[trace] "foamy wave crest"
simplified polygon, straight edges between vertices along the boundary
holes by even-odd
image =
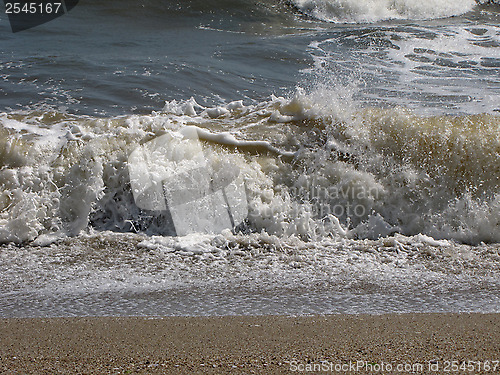
[[[294,5],[302,12],[308,15],[318,19],[331,22],[348,23],[355,23],[374,22],[392,19],[418,19],[418,20],[450,17],[460,15],[472,10],[477,3],[473,0],[427,0],[423,1],[403,0],[368,0],[364,1],[352,0],[293,0]]]
[[[374,239],[399,233],[410,236],[421,234],[436,238],[476,244],[482,242],[500,242],[500,139],[498,133],[500,117],[486,114],[480,115],[421,117],[405,109],[357,108],[350,88],[322,86],[307,94],[299,90],[290,98],[277,97],[252,105],[235,102],[207,109],[193,100],[167,103],[163,111],[146,116],[128,116],[104,119],[81,117],[52,113],[0,114],[0,242],[20,242],[35,241],[40,244],[65,236],[93,230],[169,235],[168,222],[162,215],[142,210],[134,203],[127,166],[127,158],[135,148],[165,133],[178,131],[186,126],[198,126],[198,135],[206,150],[238,167],[245,179],[248,202],[248,216],[242,230],[267,233],[279,237],[318,241],[325,237],[364,239]]]
[[[319,87],[310,94],[300,94],[290,101],[283,101],[279,111],[282,115],[291,116],[310,132],[317,128],[315,147],[302,147],[301,152],[302,162],[308,165],[296,174],[290,171],[290,183],[297,192],[296,196],[309,197],[315,212],[324,217],[331,213],[350,230],[348,234],[362,238],[375,238],[397,232],[410,235],[421,233],[438,238],[474,243],[499,241],[500,197],[500,139],[498,135],[500,117],[492,115],[445,116],[423,117],[401,108],[383,110],[374,108],[359,110],[350,98],[352,93],[349,89],[339,97],[340,88]]]

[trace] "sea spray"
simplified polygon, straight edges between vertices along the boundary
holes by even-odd
[[[2,242],[34,241],[40,235],[75,235],[90,228],[123,231],[143,231],[162,234],[162,221],[141,210],[134,204],[127,169],[127,156],[139,145],[165,133],[196,125],[204,146],[212,152],[234,156],[245,178],[249,195],[248,231],[263,231],[280,236],[296,235],[306,240],[326,236],[346,235],[356,238],[375,238],[399,232],[406,235],[427,234],[439,239],[450,239],[473,243],[498,241],[500,140],[498,135],[499,117],[494,115],[441,116],[423,117],[404,109],[357,108],[346,104],[325,87],[319,87],[308,94],[300,90],[291,98],[275,97],[253,105],[227,104],[216,117],[212,111],[191,101],[167,105],[162,113],[104,119],[70,116],[55,119],[50,129],[52,142],[48,142],[47,134],[39,135],[31,126],[40,120],[31,115],[3,115],[1,131],[9,133],[9,141],[2,143],[2,211]],[[217,128],[226,130],[219,137]]]

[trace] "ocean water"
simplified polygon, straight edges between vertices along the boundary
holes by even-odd
[[[500,312],[500,6],[493,1],[455,0],[287,0],[189,0],[185,1],[145,0],[106,1],[86,0],[53,22],[12,34],[6,15],[0,12],[0,317],[140,315],[232,315],[439,312]],[[134,150],[163,135],[172,136],[194,128],[204,151],[238,169],[245,182],[246,218],[236,229],[176,236],[166,215],[141,208],[134,198],[128,159]]]

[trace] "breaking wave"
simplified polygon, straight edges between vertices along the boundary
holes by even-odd
[[[127,167],[127,158],[137,146],[165,133],[178,131],[186,126],[196,126],[204,147],[230,159],[244,174],[248,195],[249,214],[242,231],[261,232],[283,237],[295,236],[307,241],[326,237],[377,238],[399,233],[406,235],[424,235],[467,243],[500,242],[500,117],[491,114],[423,117],[405,109],[356,108],[348,94],[320,87],[309,93],[299,91],[289,98],[277,97],[249,106],[240,101],[212,108],[203,107],[192,100],[167,103],[163,111],[153,114],[103,118],[84,117],[52,112],[6,113],[0,115],[0,242],[26,242],[47,243],[54,239],[91,230],[166,234],[163,218],[141,210],[134,204]]]
[[[293,4],[302,12],[315,18],[325,21],[343,23],[375,22],[393,19],[407,19],[424,20],[450,17],[464,14],[472,10],[477,3],[473,0],[429,0],[417,2],[409,0],[369,0],[360,2],[355,0],[293,0]]]

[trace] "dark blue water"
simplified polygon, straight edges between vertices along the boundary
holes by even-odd
[[[44,25],[12,35],[5,18],[0,25],[2,81],[0,88],[0,106],[3,110],[12,109],[35,108],[43,105],[55,108],[66,107],[72,112],[87,114],[116,115],[132,113],[145,113],[161,109],[166,100],[195,98],[202,102],[244,99],[258,100],[293,88],[300,71],[312,62],[307,50],[309,39],[302,36],[288,36],[282,21],[295,17],[291,14],[282,18],[277,9],[269,9],[253,3],[238,2],[224,11],[215,3],[213,9],[207,4],[200,9],[190,2],[182,3],[189,9],[183,9],[173,2],[111,2],[85,1],[68,14]],[[246,18],[247,11],[253,8],[260,14]],[[270,25],[261,24],[270,20]],[[285,12],[287,7],[279,6]]]
[[[280,95],[294,90],[297,85],[306,86],[312,80],[340,77],[344,82],[359,79],[365,90],[364,99],[372,103],[385,101],[417,107],[450,107],[468,112],[482,112],[475,101],[482,101],[484,112],[496,109],[487,97],[499,95],[498,10],[496,6],[482,7],[471,5],[472,0],[453,3],[443,0],[443,9],[423,6],[409,12],[388,10],[383,0],[363,6],[345,0],[338,10],[325,7],[326,1],[233,1],[140,1],[87,1],[82,2],[68,14],[36,28],[13,34],[4,15],[0,24],[1,45],[0,60],[2,79],[0,83],[0,109],[9,111],[43,106],[58,109],[67,108],[71,113],[109,115],[150,112],[161,109],[166,100],[185,100],[193,97],[206,104],[243,99],[260,101],[272,94]],[[319,61],[312,76],[303,72]],[[375,24],[363,23],[369,17],[375,17]],[[333,17],[335,22],[325,22]]]

